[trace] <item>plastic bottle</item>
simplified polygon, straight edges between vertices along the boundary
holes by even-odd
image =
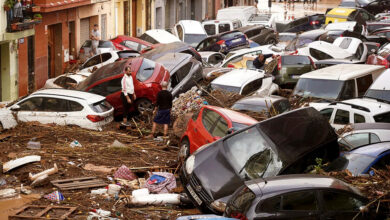
[[[93,209],[90,211],[94,212],[103,217],[107,217],[111,215],[111,212],[109,211],[104,210],[100,209]]]

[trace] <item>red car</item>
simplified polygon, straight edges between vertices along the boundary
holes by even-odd
[[[135,50],[139,52],[153,45],[153,44],[150,43],[134,37],[131,37],[123,35],[118,35],[116,38],[109,40],[113,43],[117,50]]]
[[[94,72],[85,80],[77,86],[77,90],[79,90],[101,95],[106,97],[107,101],[113,106],[115,110],[114,114],[117,116],[123,114],[123,109],[122,102],[120,98],[121,90],[121,80],[124,74],[125,67],[130,66],[132,71],[132,75],[134,84],[136,97],[135,104],[136,109],[140,112],[149,111],[153,110],[153,103],[155,103],[157,97],[157,93],[161,90],[161,84],[163,81],[168,82],[170,77],[169,73],[162,65],[148,59],[141,57],[119,61],[103,66]]]
[[[213,142],[230,133],[234,131],[239,130],[246,127],[251,125],[257,123],[258,121],[244,114],[231,110],[214,106],[210,106],[206,105],[200,109],[199,113],[195,113],[189,121],[187,125],[187,129],[183,135],[180,142],[180,146],[181,146],[179,155],[182,159],[187,157],[199,148],[204,145]]]
[[[369,55],[367,59],[366,64],[378,65],[382,65],[389,69],[390,65],[390,44],[383,46],[378,52],[377,54],[373,54]]]

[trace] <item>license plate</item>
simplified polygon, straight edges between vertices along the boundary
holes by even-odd
[[[202,203],[202,201],[195,192],[192,187],[188,184],[187,186],[186,186],[191,195],[198,204],[199,205],[203,204]]]
[[[294,79],[299,79],[300,75],[292,75],[291,78]]]
[[[240,37],[239,39],[235,39],[230,42],[235,43],[241,42],[241,41]]]

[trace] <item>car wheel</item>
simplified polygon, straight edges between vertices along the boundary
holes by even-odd
[[[266,41],[266,45],[271,44],[276,44],[277,42],[275,38],[271,38]]]
[[[184,161],[188,156],[189,158],[190,152],[190,143],[188,139],[189,138],[184,138],[180,143],[180,148],[178,156],[179,161]]]
[[[145,114],[153,112],[153,105],[151,101],[147,99],[143,98],[138,100],[137,100],[135,104],[136,104],[136,108],[140,114]]]

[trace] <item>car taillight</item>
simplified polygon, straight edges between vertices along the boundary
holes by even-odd
[[[234,68],[236,67],[232,64],[228,64],[227,67],[230,68]]]
[[[311,21],[310,24],[313,25],[318,25],[319,23],[319,21]]]
[[[386,67],[387,68],[389,68],[389,63],[386,59],[382,59],[380,65],[382,65]]]
[[[282,67],[281,58],[281,57],[276,58],[278,59],[278,66],[277,66],[279,71],[280,71]]]
[[[104,119],[104,117],[95,115],[87,115],[87,119],[91,121],[92,122],[97,122],[105,120]]]
[[[237,213],[232,213],[230,217],[237,219],[244,220],[248,220],[248,219],[244,214],[236,212]]]
[[[80,48],[80,53],[84,54],[83,53],[85,52],[84,49],[85,48]]]
[[[343,37],[343,34],[341,34],[340,37]]]
[[[219,45],[221,45],[225,43],[225,40],[221,40],[216,43]]]

